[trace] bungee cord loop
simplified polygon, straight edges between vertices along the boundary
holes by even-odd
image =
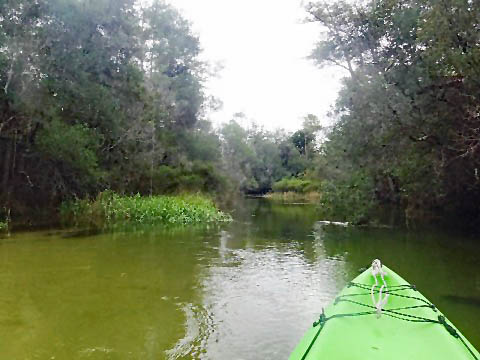
[[[388,317],[403,321],[415,323],[429,323],[442,325],[452,336],[460,341],[470,354],[473,360],[480,360],[466,341],[451,324],[449,324],[443,315],[439,315],[435,305],[423,298],[409,295],[408,290],[418,291],[415,285],[407,284],[393,285],[388,288],[385,279],[386,271],[384,271],[380,260],[376,259],[372,262],[371,269],[371,273],[375,280],[375,284],[370,287],[370,284],[358,283],[352,281],[347,284],[347,288],[355,287],[365,291],[363,292],[338,295],[333,304],[335,306],[342,302],[348,302],[366,310],[362,311],[347,313],[339,313],[328,316],[323,309],[318,320],[313,323],[313,327],[317,329],[315,334],[306,350],[300,360],[306,360],[309,353],[315,342],[326,325],[331,320],[336,319],[375,315],[379,318],[382,314]],[[393,308],[386,308],[389,295],[410,300],[412,304],[401,307]],[[405,311],[418,308],[429,308],[435,315],[431,318],[415,315]],[[361,301],[361,299],[369,295],[372,297],[373,305]],[[381,285],[379,283],[378,275],[380,275]],[[378,293],[378,300],[374,297]]]
[[[379,259],[375,259],[372,263],[371,270],[372,268],[372,275],[375,280],[375,284],[371,288],[370,292],[373,304],[375,306],[377,314],[377,318],[380,318],[382,313],[383,308],[386,306],[388,300],[389,294],[387,285],[384,277],[386,274],[382,267],[381,261]],[[381,278],[382,283],[378,292],[378,301],[375,297],[375,290],[379,285],[377,277],[379,274]],[[385,290],[385,293],[382,292]]]

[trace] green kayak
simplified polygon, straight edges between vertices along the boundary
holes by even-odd
[[[426,299],[417,289],[391,270],[381,264],[379,260],[375,260],[370,268],[363,272],[343,289],[334,301],[322,313],[319,318],[307,332],[290,356],[290,360],[332,359],[337,360],[375,359],[406,360],[446,359],[450,360],[471,359],[480,360],[480,354],[433,304]]]

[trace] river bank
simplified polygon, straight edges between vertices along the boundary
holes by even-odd
[[[143,225],[183,226],[188,225],[228,222],[232,220],[229,214],[221,210],[216,201],[208,195],[199,193],[185,193],[173,195],[142,196],[138,194],[129,196],[125,195],[119,195],[112,191],[104,191],[94,198],[72,199],[62,202],[59,207],[46,207],[27,214],[16,214],[0,217],[0,232],[27,231],[60,227],[67,228],[76,227],[100,229],[134,224]]]
[[[232,220],[229,215],[219,210],[212,200],[207,196],[199,194],[184,194],[172,196],[162,195],[144,197],[138,194],[131,196],[121,196],[111,191],[106,191],[98,195],[96,199],[91,200],[87,199],[82,200],[78,199],[64,202],[60,208],[60,217],[63,224],[70,226],[109,227],[126,224],[190,225],[190,224],[220,222],[228,222]]]
[[[318,203],[321,198],[320,192],[314,191],[305,193],[301,193],[293,191],[287,191],[285,192],[270,192],[264,195],[265,198],[272,200],[288,202],[290,203],[295,202]]]

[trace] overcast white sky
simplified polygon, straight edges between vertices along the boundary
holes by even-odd
[[[269,129],[280,128],[295,130],[301,126],[302,117],[311,112],[323,119],[335,99],[339,88],[339,80],[343,74],[340,69],[334,68],[320,70],[306,59],[319,35],[320,30],[317,24],[302,24],[306,15],[301,4],[301,0],[168,0],[172,5],[181,10],[185,17],[192,22],[194,32],[199,35],[204,52],[203,58],[213,63],[220,62],[224,67],[217,77],[210,79],[207,85],[209,93],[219,98],[224,105],[222,110],[211,115],[211,119],[217,124],[231,119],[234,113],[243,112],[249,118]]]

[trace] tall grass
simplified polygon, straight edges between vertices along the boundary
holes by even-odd
[[[284,178],[274,183],[272,187],[273,192],[290,192],[303,193],[316,192],[320,190],[320,183],[312,180],[302,179],[293,177],[291,178]]]
[[[177,224],[181,225],[232,221],[230,215],[218,210],[212,200],[202,195],[197,194],[193,195],[161,196],[143,197],[139,195],[129,196],[121,196],[109,190],[100,194],[93,200],[82,200],[78,199],[64,202],[60,208],[60,215],[63,222],[67,225],[106,227],[127,223],[136,224]]]
[[[271,193],[267,194],[266,197],[275,200],[279,200],[287,202],[319,202],[321,195],[320,190],[321,186],[320,182],[314,180],[302,178],[291,177],[289,178],[283,178],[273,184]]]
[[[285,192],[271,192],[265,195],[267,198],[278,201],[291,202],[303,202],[314,203],[318,202],[321,198],[320,192],[316,191],[311,191],[306,193],[302,193],[291,191]]]

